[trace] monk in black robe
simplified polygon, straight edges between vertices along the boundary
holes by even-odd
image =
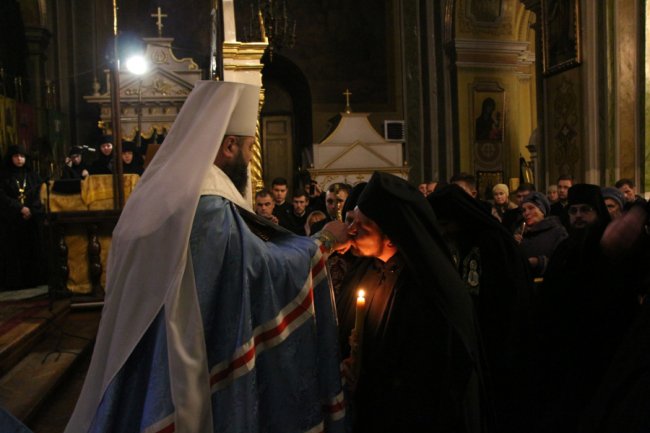
[[[356,413],[355,432],[486,432],[486,418],[481,411],[482,382],[479,351],[471,300],[451,262],[449,253],[437,225],[433,211],[419,191],[402,179],[383,173],[375,173],[360,196],[349,233],[353,240],[353,247],[359,254],[379,258],[383,264],[375,273],[373,281],[364,281],[368,292],[367,307],[363,330],[357,338],[361,358],[359,375],[350,378],[356,382],[354,400]]]
[[[570,218],[569,237],[559,245],[551,258],[536,304],[534,346],[537,350],[534,360],[537,373],[536,392],[538,413],[535,431],[549,433],[573,433],[578,431],[579,420],[599,386],[633,320],[639,312],[637,295],[619,277],[620,270],[603,252],[600,246],[601,236],[611,220],[598,185],[576,184],[569,189],[567,207]]]
[[[476,310],[489,369],[488,374],[500,432],[522,432],[522,422],[527,422],[525,397],[527,370],[527,354],[525,338],[528,332],[533,292],[533,282],[526,259],[505,227],[457,185],[452,184],[438,189],[427,198],[434,210],[452,253],[455,265],[467,291],[471,296]]]

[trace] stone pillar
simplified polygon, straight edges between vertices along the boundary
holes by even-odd
[[[26,27],[25,29],[28,51],[26,62],[27,72],[31,83],[29,95],[26,95],[27,101],[36,107],[45,107],[45,89],[44,84],[46,80],[45,71],[45,66],[47,59],[46,54],[52,34],[47,29],[35,27]]]

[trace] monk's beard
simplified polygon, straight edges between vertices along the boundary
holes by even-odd
[[[247,165],[240,150],[237,154],[234,160],[221,168],[230,179],[233,183],[237,190],[243,195],[245,195],[248,183],[248,172]]]

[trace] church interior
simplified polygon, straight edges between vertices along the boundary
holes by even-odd
[[[650,193],[649,86],[648,4],[640,0],[304,0],[91,0],[80,2],[61,0],[3,0],[0,4],[0,150],[3,156],[12,144],[28,150],[33,168],[52,186],[61,176],[66,156],[73,146],[81,147],[87,160],[95,159],[103,136],[117,136],[135,143],[145,156],[153,155],[170,130],[176,115],[196,81],[212,79],[257,83],[262,85],[257,146],[251,169],[255,189],[268,188],[273,178],[287,178],[290,192],[312,177],[325,187],[334,182],[357,184],[379,169],[401,176],[416,185],[428,181],[446,182],[454,173],[465,172],[475,175],[479,195],[488,199],[495,184],[504,182],[513,192],[521,182],[533,182],[541,192],[566,173],[578,181],[611,187],[620,178],[634,179],[639,194]],[[85,181],[73,197],[46,188],[49,238],[53,247],[47,295],[36,300],[0,300],[10,306],[0,316],[0,405],[37,432],[62,432],[83,379],[99,317],[112,229],[137,180],[130,175],[99,182]],[[148,66],[142,75],[127,68],[127,61],[135,54],[143,55]],[[59,294],[70,291],[75,295],[72,300]]]

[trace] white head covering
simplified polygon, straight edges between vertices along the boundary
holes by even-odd
[[[114,231],[108,262],[105,304],[91,364],[80,398],[66,431],[71,432],[87,431],[106,389],[164,305],[168,336],[175,344],[169,344],[170,367],[174,374],[184,375],[186,371],[176,372],[182,358],[186,365],[188,357],[205,355],[191,353],[204,347],[201,318],[196,297],[192,267],[188,251],[189,235],[204,179],[211,169],[224,135],[254,135],[258,109],[259,87],[238,83],[199,81],[188,97],[163,144],[130,197]],[[192,408],[202,398],[209,405],[209,390],[202,381],[202,375],[207,373],[207,366],[198,362],[192,377],[184,377],[184,389],[176,389],[172,380],[172,389],[179,431],[202,431],[206,425],[211,425],[210,409]]]

